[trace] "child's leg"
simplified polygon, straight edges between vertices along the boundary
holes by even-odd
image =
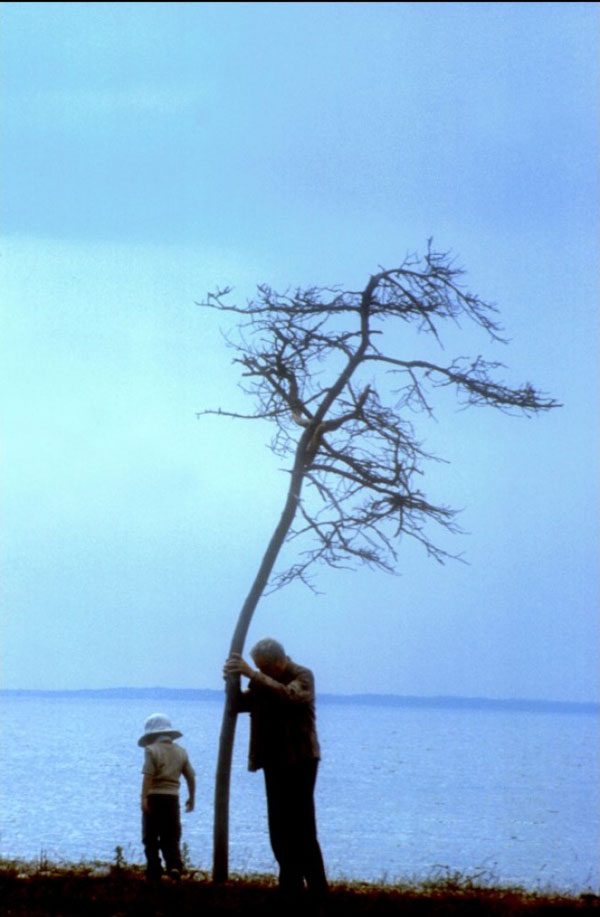
[[[181,872],[183,867],[180,851],[181,827],[179,803],[178,797],[173,795],[164,795],[161,801],[162,814],[160,828],[160,846],[165,862],[167,873]]]
[[[146,875],[148,880],[160,879],[162,872],[162,866],[159,853],[160,821],[156,803],[157,797],[151,795],[147,798],[150,809],[149,813],[142,813],[142,841],[144,848],[147,864]]]

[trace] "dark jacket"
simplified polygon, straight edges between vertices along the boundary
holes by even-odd
[[[251,722],[248,767],[251,771],[270,766],[283,766],[304,760],[321,758],[316,728],[314,677],[310,670],[296,664],[288,658],[286,668],[276,680],[259,672],[250,679],[248,690],[240,693],[238,699],[238,710],[250,712]]]

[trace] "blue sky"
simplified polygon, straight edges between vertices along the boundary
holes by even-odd
[[[317,570],[318,596],[295,585],[261,602],[248,641],[268,634],[282,639],[291,655],[314,668],[320,690],[589,700],[597,697],[598,549],[597,516],[597,4],[579,3],[6,3],[1,6],[2,152],[2,371],[3,495],[2,677],[5,688],[65,688],[148,685],[217,687],[235,619],[283,503],[287,477],[268,449],[269,427],[195,416],[206,406],[247,410],[221,332],[229,323],[195,305],[210,289],[229,284],[243,303],[261,281],[278,288],[334,283],[358,289],[379,266],[393,267],[432,236],[438,247],[456,252],[473,290],[498,304],[511,344],[493,345],[467,328],[448,337],[447,355],[483,354],[506,362],[509,382],[531,381],[563,403],[562,409],[530,420],[442,404],[436,421],[418,428],[428,445],[451,464],[432,467],[424,484],[431,495],[462,510],[461,523],[469,534],[448,544],[470,562],[440,567],[407,542],[400,545],[400,576]],[[422,343],[402,330],[397,343],[404,354],[418,357]]]

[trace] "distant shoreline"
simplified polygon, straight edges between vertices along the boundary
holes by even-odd
[[[417,708],[489,710],[494,711],[599,714],[600,704],[596,702],[583,702],[525,699],[495,699],[482,697],[436,696],[410,696],[390,694],[340,694],[322,693],[317,696],[318,703],[326,705],[335,704]],[[119,688],[98,689],[45,690],[37,689],[0,689],[0,698],[16,698],[20,697],[129,700],[140,699],[206,701],[222,701],[223,691],[211,689],[182,689],[158,687],[140,688]]]

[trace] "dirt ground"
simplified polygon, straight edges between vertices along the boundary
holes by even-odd
[[[178,884],[164,879],[156,885],[149,885],[140,873],[126,870],[114,870],[103,876],[87,873],[83,870],[62,870],[26,875],[14,868],[0,869],[0,916],[5,917],[47,917],[156,917],[202,917],[206,915],[280,915],[305,914],[310,916],[355,917],[362,915],[417,917],[428,915],[467,917],[511,917],[516,914],[534,917],[559,917],[572,914],[583,915],[600,913],[600,898],[592,894],[570,897],[508,889],[480,888],[448,882],[427,888],[393,887],[362,884],[333,884],[327,904],[320,909],[311,901],[300,901],[296,907],[282,906],[273,880],[237,878],[224,885],[214,885],[207,876],[184,877]]]

